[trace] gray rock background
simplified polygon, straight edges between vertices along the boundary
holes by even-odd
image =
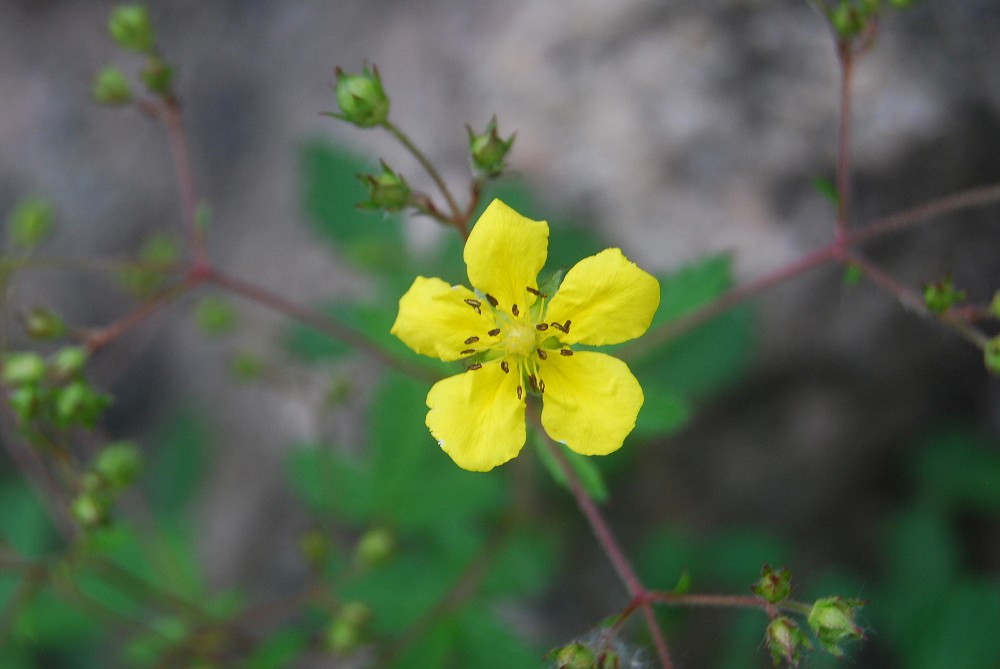
[[[310,136],[330,137],[404,170],[416,187],[427,188],[411,159],[385,136],[354,130],[318,115],[336,104],[329,89],[334,64],[355,72],[365,60],[378,63],[397,118],[459,189],[466,173],[464,122],[479,128],[496,112],[502,132],[518,131],[512,165],[543,197],[543,206],[598,227],[644,267],[665,271],[710,253],[732,252],[739,280],[754,277],[828,241],[833,217],[810,180],[832,176],[835,157],[837,66],[829,34],[807,2],[601,0],[497,1],[398,0],[314,2],[176,0],[150,3],[162,49],[177,66],[198,186],[214,209],[210,248],[221,266],[303,302],[364,293],[365,284],[312,239],[301,220],[296,147]],[[627,538],[656,522],[677,522],[706,532],[738,522],[760,523],[797,534],[817,566],[839,559],[864,563],[874,529],[833,508],[884,510],[899,485],[901,457],[913,439],[945,421],[967,421],[997,433],[997,382],[983,372],[980,353],[940,327],[921,321],[870,285],[845,290],[836,271],[825,268],[772,291],[759,300],[757,363],[742,385],[705,407],[688,430],[653,450],[635,486],[617,495],[610,511]],[[131,64],[105,37],[106,4],[72,0],[3,0],[0,17],[0,215],[27,193],[42,193],[55,201],[61,225],[47,250],[56,255],[128,257],[152,229],[175,229],[180,219],[173,169],[163,131],[134,110],[105,110],[89,103],[89,75],[104,63]],[[179,401],[195,401],[213,412],[221,439],[203,506],[204,558],[215,585],[294,581],[296,518],[279,476],[283,453],[296,440],[356,434],[361,399],[334,416],[321,409],[327,377],[291,366],[275,388],[238,387],[226,379],[227,354],[234,345],[281,353],[275,341],[285,321],[254,307],[240,308],[244,326],[235,344],[204,341],[182,316],[189,299],[102,353],[96,372],[116,389],[118,430],[139,433]],[[892,14],[857,71],[855,116],[856,217],[859,222],[962,189],[1000,180],[1000,10],[994,0],[925,1],[906,14]],[[985,302],[1000,285],[998,209],[993,207],[922,226],[869,247],[871,255],[913,286],[951,272],[974,299]],[[130,300],[93,273],[39,272],[17,282],[18,304],[46,301],[82,325],[104,324],[129,308]],[[551,625],[568,635],[618,606],[620,593],[599,591],[579,595],[586,604]],[[596,550],[569,579],[608,572]],[[415,221],[414,236],[436,234],[429,222]]]

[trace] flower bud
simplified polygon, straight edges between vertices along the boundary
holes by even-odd
[[[360,539],[355,549],[355,558],[359,564],[368,567],[375,567],[383,564],[389,560],[395,552],[396,546],[396,539],[390,531],[384,528],[374,528],[367,531]]]
[[[100,413],[110,404],[110,399],[92,389],[85,381],[79,380],[71,382],[65,386],[54,391],[55,415],[57,425],[64,428],[78,425],[91,429],[95,426]]]
[[[102,495],[93,493],[85,493],[78,496],[73,502],[71,506],[71,512],[74,518],[84,527],[91,528],[104,524],[107,520],[109,510],[107,501]]]
[[[148,61],[139,74],[141,80],[150,92],[163,97],[168,97],[172,95],[173,69],[167,63],[157,56],[152,56]]]
[[[108,66],[96,73],[93,79],[92,90],[92,97],[97,103],[111,106],[129,104],[132,99],[132,92],[130,83],[124,74],[118,67]]]
[[[400,211],[409,203],[412,190],[402,176],[392,171],[383,160],[381,163],[383,170],[379,175],[362,174],[356,176],[369,187],[369,200],[359,204],[359,208],[380,209],[390,212]]]
[[[35,307],[23,315],[23,319],[25,330],[29,337],[38,340],[52,340],[57,339],[65,335],[67,331],[66,324],[59,315],[52,311],[43,307]]]
[[[765,564],[762,567],[760,580],[753,587],[753,592],[764,599],[773,604],[780,602],[788,598],[791,593],[791,588],[790,581],[791,575],[788,569],[783,567],[777,571],[773,570],[769,565]]]
[[[855,6],[847,0],[842,0],[833,10],[830,16],[831,22],[835,30],[840,37],[849,39],[860,34],[865,26],[866,20]]]
[[[786,617],[780,616],[771,621],[767,628],[765,638],[766,644],[771,653],[775,666],[784,661],[790,666],[797,666],[803,649],[809,650],[812,646],[809,640],[793,621]]]
[[[849,639],[859,639],[863,637],[863,630],[856,624],[854,619],[856,611],[862,606],[862,602],[858,600],[848,600],[837,596],[817,600],[813,605],[807,617],[810,626],[825,650],[836,656],[841,656],[843,652],[838,645],[841,641]]]
[[[113,443],[105,447],[98,455],[93,465],[93,469],[112,489],[120,490],[128,486],[137,476],[141,468],[141,457],[135,445],[131,442],[123,441]]]
[[[367,605],[361,602],[353,601],[344,604],[339,613],[327,629],[326,637],[329,648],[336,653],[345,654],[354,651],[361,643],[363,636],[364,628],[371,619],[371,610]]]
[[[475,170],[489,177],[499,176],[505,168],[505,157],[510,150],[516,135],[512,134],[507,140],[502,140],[497,131],[497,118],[493,116],[482,134],[476,135],[470,126],[466,126],[469,138],[471,162]]]
[[[68,379],[76,376],[80,374],[86,364],[88,357],[86,350],[82,347],[76,346],[67,346],[56,352],[51,361],[51,371],[58,379]]]
[[[29,197],[19,202],[9,216],[8,222],[12,240],[16,244],[29,250],[36,246],[48,236],[53,226],[54,214],[52,206],[47,200],[37,197]]]
[[[387,121],[389,110],[389,99],[384,92],[377,67],[373,66],[370,71],[366,64],[360,74],[348,74],[338,67],[335,71],[336,77],[335,94],[342,113],[333,115],[363,128],[379,125]]]
[[[155,38],[150,17],[145,6],[137,4],[119,6],[113,9],[110,16],[108,26],[110,35],[121,48],[140,53],[148,53],[152,51],[155,45]]]
[[[924,298],[926,306],[931,312],[938,313],[943,313],[966,298],[966,292],[955,289],[951,275],[947,275],[942,280],[935,283],[926,283],[924,289]]]
[[[987,370],[993,374],[1000,375],[1000,334],[989,340],[984,348],[984,362]]]
[[[574,642],[555,650],[553,656],[556,669],[592,669],[595,665],[595,656],[593,652],[587,645],[578,642]]]
[[[32,352],[10,353],[3,361],[2,381],[12,386],[19,386],[37,383],[44,379],[47,369],[45,361],[39,354]]]

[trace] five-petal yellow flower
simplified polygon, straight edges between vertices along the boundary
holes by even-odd
[[[525,403],[529,393],[542,396],[541,423],[550,437],[583,455],[605,455],[618,449],[633,428],[644,399],[641,387],[624,362],[606,354],[571,348],[575,345],[614,345],[644,334],[660,302],[659,282],[613,247],[584,259],[567,272],[554,296],[540,293],[536,278],[547,257],[548,223],[524,217],[499,200],[494,200],[476,223],[463,250],[468,276],[476,291],[419,275],[400,300],[399,312],[391,332],[418,353],[449,361],[469,359],[468,371],[437,382],[428,393],[426,423],[433,437],[462,469],[485,472],[515,457],[526,442]]]

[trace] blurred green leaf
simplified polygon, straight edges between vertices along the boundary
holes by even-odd
[[[281,630],[272,634],[255,648],[251,655],[246,660],[245,669],[284,669],[292,665],[297,658],[310,649],[311,641],[309,633],[305,629],[294,628]]]
[[[181,412],[171,418],[151,440],[149,471],[143,478],[154,513],[162,519],[180,520],[207,473],[209,464],[208,453],[208,430],[204,421],[192,412]]]
[[[355,523],[362,523],[371,516],[375,485],[370,468],[356,457],[339,453],[322,446],[302,446],[293,451],[286,461],[286,471],[292,490],[313,513],[323,516],[337,515]]]
[[[913,463],[913,473],[922,495],[937,506],[995,514],[1000,513],[1000,446],[996,443],[979,438],[967,431],[961,430],[948,430],[932,436],[923,445]]]
[[[656,382],[647,380],[647,384],[643,388],[645,399],[636,421],[636,425],[630,437],[637,438],[646,438],[659,435],[666,435],[677,431],[687,423],[691,416],[692,409],[687,401],[676,393],[666,388],[659,387]]]
[[[543,534],[540,528],[520,527],[504,540],[498,552],[493,559],[485,576],[482,591],[486,595],[528,595],[537,594],[549,584],[558,570],[558,554],[551,538]]]
[[[51,203],[46,199],[39,197],[27,197],[16,204],[8,216],[9,233],[13,244],[25,250],[29,251],[47,238],[51,232],[54,221],[54,211]]]
[[[576,474],[589,497],[598,502],[606,502],[608,495],[608,490],[601,473],[593,458],[575,453],[563,444],[555,443],[554,447],[559,448],[572,469]],[[550,450],[547,438],[536,431],[532,431],[530,436],[535,446],[541,461],[548,471],[555,482],[564,488],[570,489],[568,477]]]
[[[40,557],[54,548],[57,543],[57,536],[46,511],[27,484],[20,480],[4,479],[0,485],[0,536],[24,557]]]
[[[365,189],[354,176],[370,167],[368,163],[322,140],[313,140],[301,148],[301,175],[303,186],[303,201],[309,223],[320,236],[335,243],[339,251],[361,268],[392,272],[405,262],[405,250],[399,217],[359,210],[356,206],[366,198]]]

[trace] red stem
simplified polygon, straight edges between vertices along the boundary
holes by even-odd
[[[178,101],[171,97],[165,102],[163,114],[159,115],[167,130],[179,189],[183,217],[195,266],[200,268],[208,266],[208,259],[203,232],[199,226],[197,219],[198,198],[191,164],[187,138],[183,125]]]
[[[837,206],[836,239],[841,244],[845,243],[849,228],[850,186],[850,175],[851,89],[854,65],[854,57],[851,40],[839,39],[837,43],[837,52],[841,73],[839,111],[838,150],[836,179],[837,187]]]

